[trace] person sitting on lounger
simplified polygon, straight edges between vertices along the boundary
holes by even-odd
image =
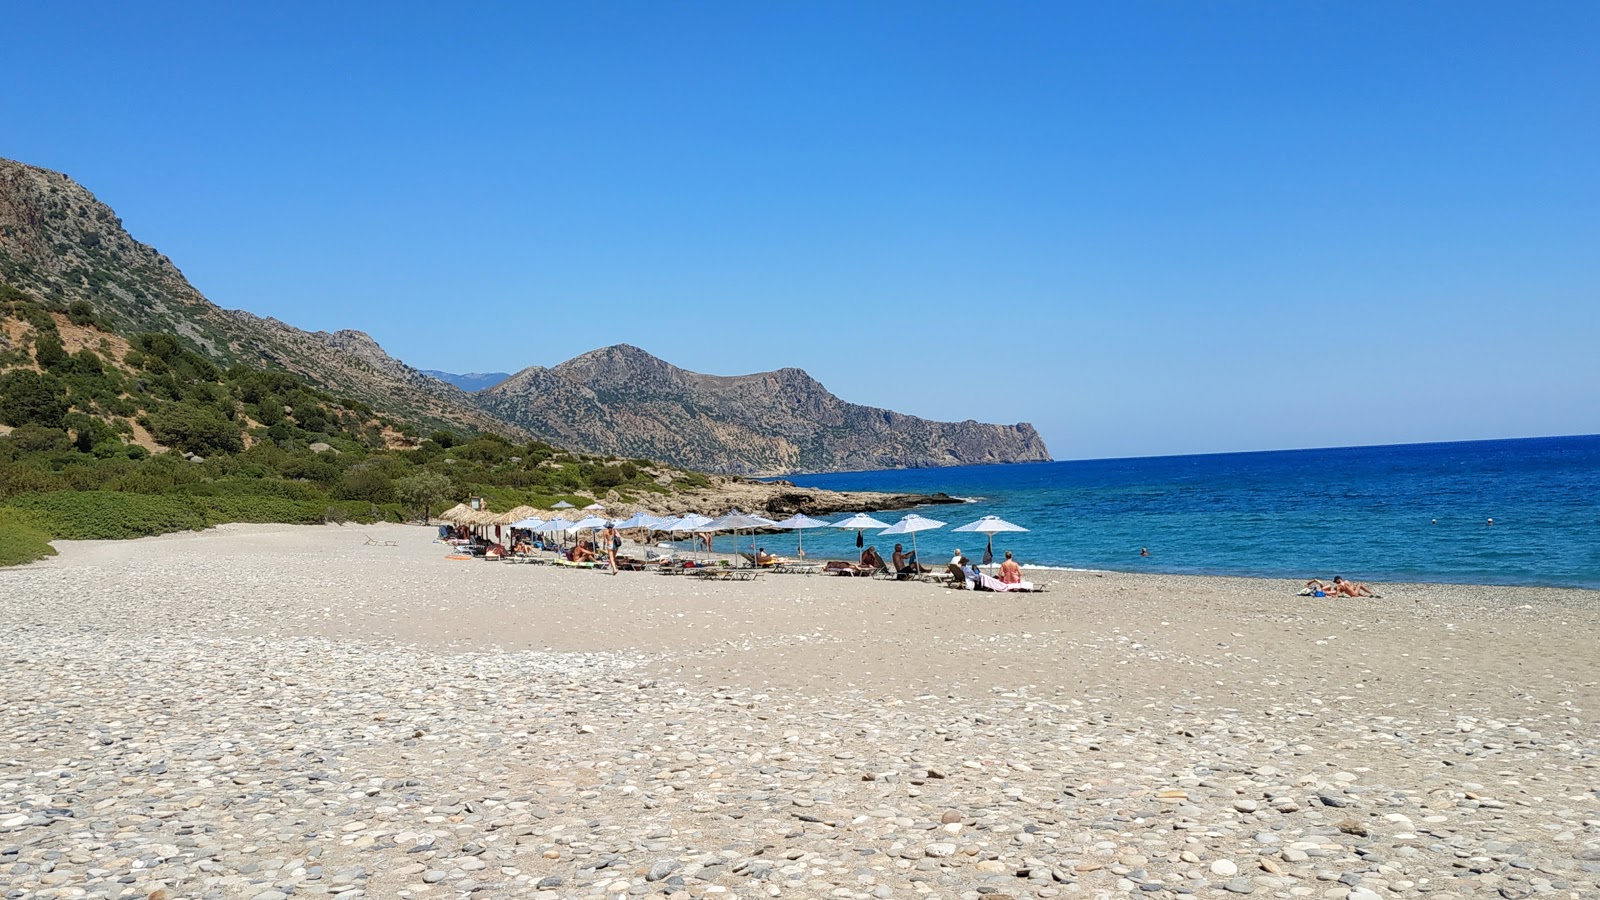
[[[970,579],[968,572],[970,561],[958,551],[957,554],[947,566],[947,571],[950,577],[950,586],[960,589],[964,589]]]
[[[760,566],[769,566],[776,565],[780,560],[780,558],[770,554],[763,548],[758,548],[756,556],[756,563]]]
[[[924,571],[922,566],[916,562],[916,556],[915,552],[908,553],[904,551],[903,545],[897,543],[891,558],[895,573],[901,577],[915,576]]]
[[[578,545],[573,548],[570,554],[570,560],[577,563],[592,562],[596,559],[595,554],[587,542]]]
[[[1023,580],[1020,567],[1013,558],[1011,551],[1007,550],[1004,555],[1005,559],[1000,568],[999,580],[1006,584],[1021,584]]]
[[[861,555],[860,559],[861,565],[870,567],[875,570],[885,567],[885,563],[878,554],[874,546],[868,546]]]

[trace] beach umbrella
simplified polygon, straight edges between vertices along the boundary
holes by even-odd
[[[916,534],[921,531],[934,530],[944,527],[945,522],[934,520],[912,513],[902,517],[899,521],[882,532],[881,535],[891,535],[910,534],[913,542],[913,555],[917,552]]]
[[[800,513],[796,513],[787,519],[775,523],[775,527],[797,531],[798,542],[797,555],[803,557],[803,532],[808,529],[830,527],[831,523],[808,517]]]
[[[657,516],[644,510],[639,510],[626,519],[614,522],[617,529],[630,529],[639,528],[655,530],[662,530],[665,523],[673,520]]]
[[[865,529],[879,529],[888,528],[889,524],[878,520],[864,513],[858,513],[846,519],[833,523],[831,527],[844,530],[854,530],[858,531],[856,544],[858,548],[863,546],[864,541],[861,532]]]
[[[694,534],[698,528],[710,522],[712,518],[699,514],[691,513],[673,520],[662,528],[675,532],[685,532]]]
[[[587,506],[583,507],[584,511],[595,512],[605,511],[606,506],[598,501]]]
[[[734,531],[737,551],[737,532],[744,530],[749,530],[753,533],[756,528],[767,526],[772,521],[762,517],[746,514],[736,509],[725,515],[709,521],[691,530],[700,532],[711,533],[722,531]]]
[[[561,510],[574,508],[574,504],[573,504],[563,500],[552,505],[552,510]]]
[[[529,517],[512,523],[513,528],[532,530],[533,531],[541,530],[546,523],[544,520],[536,517]]]
[[[572,529],[573,523],[561,516],[558,515],[546,521],[539,527],[539,531],[559,534]]]
[[[523,505],[514,508],[507,512],[496,516],[495,524],[510,525],[517,521],[527,518],[538,512],[534,507]]]
[[[987,515],[974,522],[952,529],[956,532],[973,532],[986,534],[989,538],[983,562],[988,565],[993,562],[993,535],[997,533],[1014,532],[1026,532],[1030,530],[1014,524],[993,515]]]
[[[460,524],[464,515],[474,512],[471,507],[464,503],[458,503],[458,504],[439,514],[437,518],[444,521]]]

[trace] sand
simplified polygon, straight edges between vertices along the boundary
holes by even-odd
[[[24,896],[186,897],[371,896],[1111,896],[1122,893],[1339,897],[1600,896],[1599,593],[1555,589],[1385,584],[1381,601],[1299,598],[1296,582],[1038,570],[1045,595],[974,594],[931,585],[775,573],[746,584],[446,559],[430,528],[250,526],[133,541],[59,543],[60,557],[0,574],[7,675],[0,699],[0,876]]]

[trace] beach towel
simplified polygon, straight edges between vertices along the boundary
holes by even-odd
[[[978,573],[978,581],[982,589],[998,592],[1030,592],[1035,588],[1031,582],[1025,581],[1014,584],[1005,583],[994,577],[984,573]]]

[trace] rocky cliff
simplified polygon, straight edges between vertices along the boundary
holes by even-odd
[[[730,377],[699,374],[679,368],[633,346],[616,345],[587,353],[552,368],[531,367],[476,395],[484,409],[553,443],[591,452],[662,460],[693,469],[726,473],[763,474],[1038,461],[1051,458],[1033,426],[933,421],[842,401],[801,369],[787,368],[771,372]]]
[[[0,158],[0,279],[57,304],[86,300],[100,318],[122,333],[164,332],[183,336],[220,363],[242,362],[289,370],[337,396],[360,400],[376,410],[419,425],[495,430],[521,437],[521,431],[482,412],[466,392],[425,375],[386,354],[368,335],[358,331],[306,332],[276,320],[219,308],[194,288],[167,256],[129,236],[114,212],[82,186],[63,174]]]

